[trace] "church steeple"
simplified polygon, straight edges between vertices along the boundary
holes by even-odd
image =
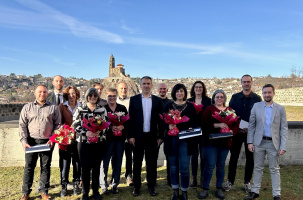
[[[111,70],[115,68],[115,59],[113,55],[111,54],[110,58],[109,59],[109,77],[112,77],[113,75],[113,70]]]

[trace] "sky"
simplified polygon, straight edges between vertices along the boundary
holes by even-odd
[[[148,75],[154,78],[181,78],[190,77],[211,78],[240,77],[244,74],[249,74],[253,76],[264,76],[269,75],[277,77],[290,75],[292,68],[303,68],[303,0],[297,0],[288,1],[282,0],[231,0],[227,1],[217,0],[156,0],[150,1],[140,0],[23,0],[0,0],[0,74],[8,75],[12,73],[28,76],[38,74],[49,77],[59,74],[65,77],[81,77],[87,79],[108,77],[109,56],[113,53],[116,64],[123,64],[126,72],[133,77],[140,77]]]

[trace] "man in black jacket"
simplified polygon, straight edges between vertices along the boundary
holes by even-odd
[[[248,150],[247,141],[248,121],[249,123],[250,112],[254,104],[261,101],[261,97],[252,91],[251,87],[253,82],[251,75],[245,74],[247,75],[243,75],[241,79],[242,91],[233,95],[229,103],[229,107],[235,110],[236,114],[240,117],[241,123],[240,121],[240,126],[239,133],[233,137],[232,142],[232,146],[230,150],[231,155],[230,157],[228,173],[228,179],[224,188],[225,191],[229,191],[234,183],[236,174],[238,160],[242,145],[244,143],[246,159],[245,169],[244,184],[244,188],[247,193],[249,193],[251,189],[250,180],[251,180],[254,166],[253,153]]]
[[[58,105],[63,102],[66,101],[63,97],[63,88],[65,84],[64,82],[64,78],[62,76],[58,75],[57,74],[54,78],[52,83],[54,87],[54,91],[48,94],[47,99],[47,100],[56,105]]]
[[[142,163],[144,155],[145,155],[147,179],[149,192],[151,196],[156,196],[157,194],[155,190],[155,187],[157,175],[157,158],[158,148],[163,141],[163,131],[159,130],[160,126],[160,118],[159,116],[162,112],[162,99],[151,94],[152,86],[152,77],[144,76],[141,80],[140,86],[142,90],[142,93],[132,97],[131,96],[129,108],[130,122],[130,129],[128,137],[129,143],[134,146],[134,151],[133,156],[134,160],[133,171],[133,178],[134,188],[133,195],[137,197],[140,193]]]

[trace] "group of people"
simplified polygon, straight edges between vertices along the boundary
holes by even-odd
[[[287,124],[285,110],[283,106],[273,102],[274,86],[270,84],[264,85],[262,91],[263,99],[252,91],[252,76],[244,75],[241,79],[242,91],[233,95],[227,107],[226,105],[227,97],[223,90],[216,90],[210,99],[207,95],[206,85],[201,81],[196,81],[190,91],[191,98],[187,99],[187,88],[182,84],[177,84],[172,88],[171,95],[172,100],[167,98],[168,89],[166,83],[158,84],[159,97],[152,94],[152,78],[148,76],[142,77],[140,83],[142,93],[131,97],[127,96],[127,84],[123,81],[118,83],[116,88],[106,88],[106,100],[101,98],[103,87],[101,83],[95,83],[86,91],[84,101],[79,103],[80,93],[75,86],[68,86],[64,89],[64,77],[57,75],[53,81],[54,91],[48,94],[47,88],[43,85],[38,85],[34,91],[35,101],[25,105],[21,111],[19,123],[19,133],[24,150],[38,144],[46,144],[50,146],[50,150],[25,154],[25,164],[21,200],[29,199],[37,159],[40,158],[41,171],[39,185],[39,190],[43,199],[50,199],[48,192],[50,185],[50,168],[54,143],[49,138],[60,124],[65,124],[73,127],[76,133],[76,141],[65,150],[59,149],[59,162],[61,178],[61,197],[67,196],[67,189],[70,166],[71,162],[73,166],[73,191],[74,195],[82,194],[82,200],[89,199],[89,192],[91,187],[93,192],[93,198],[98,200],[103,199],[98,188],[102,188],[102,194],[112,193],[118,195],[123,154],[126,158],[126,172],[125,176],[127,184],[134,187],[132,196],[139,196],[142,181],[141,176],[143,158],[145,157],[146,167],[146,177],[149,194],[156,197],[157,163],[160,145],[164,142],[164,151],[167,162],[167,181],[173,190],[171,200],[179,199],[179,189],[183,200],[188,200],[187,190],[191,187],[197,186],[198,157],[200,157],[200,182],[203,189],[199,195],[200,200],[207,198],[213,171],[216,167],[216,196],[220,199],[224,199],[224,191],[232,190],[235,179],[239,155],[243,142],[245,147],[246,161],[244,183],[244,190],[250,194],[243,199],[249,200],[257,198],[260,190],[265,157],[267,155],[272,182],[274,200],[279,200],[281,194],[279,164],[279,156],[285,153],[287,134]],[[105,130],[93,132],[83,127],[84,119],[89,119],[93,117],[108,120],[108,114],[117,112],[129,114],[129,120],[119,126],[111,125]],[[171,111],[176,109],[183,116],[189,117],[188,121],[175,125],[166,123],[160,118],[161,114]],[[231,124],[222,123],[212,116],[221,111],[233,110],[240,119]],[[203,135],[193,137],[181,138],[168,134],[172,129],[185,130],[199,127]],[[232,137],[217,139],[210,139],[210,135],[228,127],[233,135]],[[223,186],[225,174],[225,162],[229,152],[231,153],[226,184]],[[110,160],[112,169],[112,174],[109,185],[107,181]],[[198,112],[195,107],[203,104],[202,110]],[[121,131],[122,135],[116,137],[115,131]],[[91,137],[97,138],[96,142],[89,142]],[[190,184],[190,164],[192,171],[192,180]],[[254,171],[252,188],[250,182]]]

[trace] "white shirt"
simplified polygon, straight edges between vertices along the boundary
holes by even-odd
[[[143,132],[150,132],[150,126],[151,114],[152,104],[152,100],[151,95],[148,97],[144,97],[142,94],[142,101],[143,115],[144,121],[143,128]]]
[[[60,100],[60,103],[64,102],[63,101],[63,92],[59,93],[55,92],[57,91],[54,90],[55,97],[56,105],[58,105],[57,98],[58,94],[61,96],[59,96]]]
[[[128,112],[129,108],[130,98],[128,97],[126,97],[123,99],[119,97],[118,97],[116,102],[120,104],[125,106]]]
[[[74,109],[72,109],[68,103],[68,101],[66,101],[62,104],[65,105],[66,105],[71,112],[73,116],[78,106],[82,105],[78,102],[77,103]]]

